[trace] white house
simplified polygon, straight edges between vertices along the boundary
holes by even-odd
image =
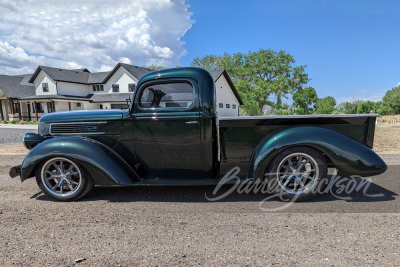
[[[0,75],[0,111],[1,119],[12,120],[38,120],[43,114],[58,111],[97,109],[127,108],[127,100],[132,94],[140,77],[145,74],[154,71],[150,69],[122,63],[118,63],[112,71],[92,73],[87,69],[69,70],[43,66],[39,66],[33,74],[16,76]],[[211,74],[215,81],[218,117],[234,116],[238,116],[239,105],[243,104],[225,69],[220,71],[212,71]]]

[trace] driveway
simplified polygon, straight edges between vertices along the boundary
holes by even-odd
[[[215,202],[208,201],[206,197],[212,196],[214,187],[164,187],[96,188],[85,198],[76,202],[55,202],[41,193],[33,178],[22,183],[17,179],[10,179],[7,173],[9,167],[21,163],[23,155],[0,155],[0,220],[1,224],[0,239],[0,265],[67,266],[78,264],[93,266],[117,266],[200,265],[204,266],[229,265],[306,265],[321,266],[374,265],[391,266],[400,265],[399,249],[400,239],[400,190],[399,175],[400,157],[396,155],[381,155],[389,165],[389,170],[384,174],[373,178],[366,195],[362,190],[350,194],[351,199],[342,199],[329,193],[318,196],[313,200],[305,203],[295,203],[284,209],[272,212],[265,208],[279,208],[285,203],[272,199],[262,202],[269,195],[259,194],[242,194],[234,193],[223,199]],[[0,136],[8,136],[12,140],[23,131],[0,129]],[[83,263],[75,263],[79,259]]]

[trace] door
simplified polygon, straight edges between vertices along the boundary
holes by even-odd
[[[196,95],[197,87],[193,81],[183,80],[174,80],[155,83],[150,83],[146,84],[139,89],[135,102],[134,113],[133,117],[135,148],[137,157],[142,167],[146,169],[148,173],[147,178],[189,179],[202,177],[201,170],[202,165],[200,139],[199,104]]]

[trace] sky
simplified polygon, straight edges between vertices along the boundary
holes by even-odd
[[[0,73],[13,75],[33,72],[38,65],[43,65],[64,68],[88,68],[93,71],[109,71],[118,61],[140,66],[161,65],[166,67],[189,66],[193,59],[204,55],[256,51],[263,49],[283,50],[293,55],[298,65],[307,65],[306,71],[312,79],[307,85],[315,88],[319,97],[334,96],[338,102],[357,99],[379,101],[386,91],[396,86],[400,81],[400,1],[394,0],[377,1],[365,0],[249,0],[245,1],[239,0],[116,0],[77,0],[73,1],[51,0],[34,1],[30,0],[0,0]]]

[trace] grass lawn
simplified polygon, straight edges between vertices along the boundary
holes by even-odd
[[[36,121],[24,121],[24,124],[27,125],[38,125],[38,122]],[[15,123],[11,123],[9,120],[7,123],[4,123],[4,121],[0,121],[0,123],[5,124],[20,124],[19,121],[16,121]]]

